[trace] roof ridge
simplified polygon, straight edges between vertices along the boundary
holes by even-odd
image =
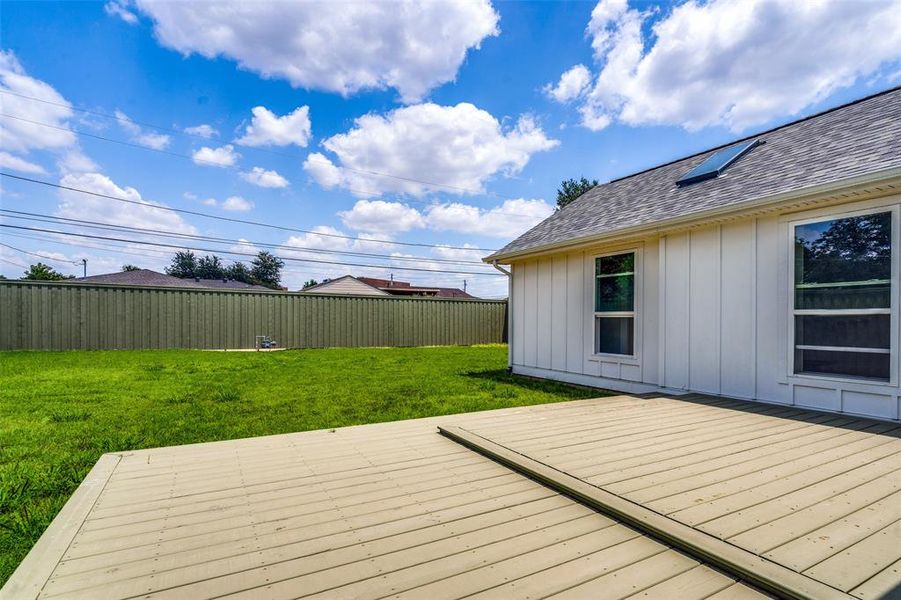
[[[692,158],[710,152],[722,149],[753,138],[763,136],[788,127],[823,116],[827,114],[895,92],[901,91],[901,84],[893,87],[859,98],[850,101],[783,124],[736,139],[720,145],[708,148],[692,154],[687,155],[626,175],[609,180],[606,184],[624,180]],[[599,187],[605,184],[600,184]]]

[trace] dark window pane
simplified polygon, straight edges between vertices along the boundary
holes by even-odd
[[[634,310],[634,275],[620,275],[618,276],[600,277],[596,279],[596,295],[595,312],[609,312],[613,311],[630,312]]]
[[[630,317],[597,317],[596,322],[595,349],[597,353],[629,355],[633,355],[634,339],[634,319]]]
[[[626,253],[617,255],[601,257],[596,260],[596,275],[608,275],[624,273],[630,273],[634,272],[634,253]]]
[[[861,216],[830,220],[798,226],[795,230],[795,293],[796,309],[809,309],[886,308],[890,306],[891,255],[891,213],[886,212]]]
[[[890,354],[800,350],[795,349],[795,373],[802,373],[847,376],[885,380],[889,379]]]
[[[830,316],[795,316],[795,345],[828,346],[890,349],[890,315]]]
[[[890,282],[885,283],[848,286],[844,285],[802,288],[796,288],[795,295],[795,308],[800,309],[832,309],[836,310],[866,308],[889,308],[891,301]]]

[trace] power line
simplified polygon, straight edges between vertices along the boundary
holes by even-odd
[[[153,248],[147,248],[143,249],[143,253],[131,252],[120,249],[124,246],[113,246],[109,244],[102,244],[92,240],[89,245],[85,243],[80,244],[72,241],[66,241],[47,236],[45,237],[5,232],[3,236],[32,240],[86,250],[106,250],[118,254],[139,257],[144,259],[148,258],[148,254],[154,254],[156,258],[168,258],[172,256],[171,251],[167,251]],[[234,263],[240,262],[239,259],[227,257],[222,257],[223,261]],[[311,272],[315,275],[318,269],[324,269],[324,267],[309,267],[308,276]],[[393,267],[385,266],[385,271],[391,271]],[[319,271],[323,274],[327,271]]]
[[[0,93],[16,96],[25,99],[61,107],[75,111],[111,119],[122,122],[135,124],[178,135],[195,138],[209,143],[209,138],[188,133],[182,130],[153,124],[98,111],[75,107],[67,104],[55,102],[0,89]],[[477,195],[489,195],[495,197],[502,198],[502,196],[494,192],[479,190],[413,178],[377,171],[349,167],[341,165],[339,168],[347,171],[388,178],[435,187],[441,187]],[[327,160],[319,160],[309,155],[305,157],[299,154],[279,152],[257,147],[251,147],[255,150],[289,158],[312,159],[321,163],[334,164]],[[67,130],[80,135],[92,135],[76,130]],[[53,125],[32,121],[36,124],[54,127]],[[136,145],[142,148],[152,149],[145,146]],[[241,145],[244,149],[250,146]],[[106,140],[117,142],[119,140]]]
[[[125,251],[128,246],[116,246],[109,244],[103,244],[95,242],[79,244],[54,238],[49,236],[35,236],[6,232],[4,237],[24,239],[85,250],[104,251],[113,252],[117,254],[146,258],[150,255],[155,258],[169,258],[173,254],[169,251],[151,248],[144,248],[142,253]],[[239,262],[236,259],[226,257],[222,259],[231,262]],[[81,264],[73,262],[73,264]]]
[[[155,229],[151,229],[57,216],[0,208],[0,213],[5,213],[12,218],[57,224],[77,224],[94,229],[99,229],[113,231],[124,231],[145,234],[153,234],[176,238],[203,241],[234,244],[301,251],[322,254],[333,254],[390,260],[411,261],[425,261],[455,265],[463,264],[485,266],[481,261],[475,261],[417,256],[389,255],[356,251],[346,251],[315,248],[285,244],[274,244],[249,240],[199,235]]]
[[[82,264],[81,261],[73,261],[60,259],[53,257],[46,256],[41,254],[29,251],[14,247],[10,245],[0,242],[0,245],[18,252],[25,254],[30,255],[47,260],[53,262],[71,264]]]
[[[10,260],[6,258],[0,257],[0,262],[2,262],[22,268],[26,269],[30,268],[29,267],[20,263]]]
[[[176,208],[158,204],[154,204],[149,201],[138,201],[73,187],[17,175],[5,172],[0,172],[0,176],[7,177],[22,181],[113,200],[141,206],[150,209],[156,209],[202,217],[222,221],[269,228],[284,231],[327,237],[391,245],[476,251],[494,252],[494,249],[475,247],[381,240],[373,238],[355,237],[276,225],[260,222],[227,217],[185,209]]]
[[[170,244],[159,242],[141,241],[79,233],[28,227],[0,223],[0,227],[21,230],[31,231],[93,239],[108,240],[128,243],[132,244],[193,250],[203,252],[217,252],[234,255],[256,257],[254,253],[247,253],[230,250],[226,250]],[[278,256],[281,260],[305,263],[325,264],[369,268],[439,273],[490,276],[505,276],[500,273],[431,269],[390,265],[378,265],[331,261],[283,256]]]

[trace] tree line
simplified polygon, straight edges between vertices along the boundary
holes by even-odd
[[[175,253],[165,271],[168,275],[184,279],[227,279],[255,285],[260,285],[274,289],[281,289],[281,272],[284,266],[283,260],[266,251],[260,251],[249,265],[237,261],[230,265],[226,265],[221,258],[215,255],[196,256],[191,250],[183,250]],[[57,281],[75,279],[75,275],[66,275],[40,261],[29,266],[20,280]],[[121,267],[123,272],[139,270],[138,266],[126,264]],[[0,279],[7,279],[1,274]]]
[[[239,261],[227,266],[218,256],[214,255],[197,256],[190,250],[176,252],[171,260],[170,264],[165,270],[168,275],[185,279],[228,279],[255,285],[260,285],[274,289],[281,289],[281,272],[284,266],[284,261],[267,251],[260,251],[249,266]]]

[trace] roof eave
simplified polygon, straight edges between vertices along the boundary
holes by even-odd
[[[736,204],[697,212],[598,234],[590,234],[571,238],[561,241],[508,252],[497,252],[483,258],[482,261],[488,264],[497,263],[508,264],[514,260],[519,260],[534,255],[567,249],[608,240],[679,227],[694,222],[761,209],[774,205],[803,200],[815,200],[840,192],[849,192],[879,184],[891,184],[901,187],[901,165],[861,175],[753,199]]]

